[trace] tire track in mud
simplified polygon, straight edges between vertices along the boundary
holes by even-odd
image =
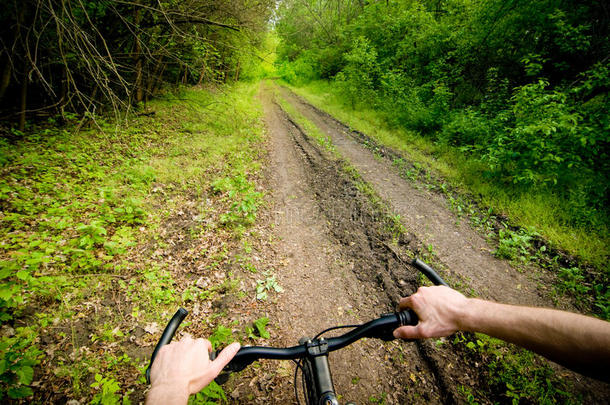
[[[407,267],[396,257],[395,250],[387,247],[392,242],[393,236],[386,230],[390,225],[387,219],[377,212],[341,169],[341,162],[334,162],[317,147],[297,123],[288,119],[297,131],[293,135],[293,139],[310,166],[310,185],[316,194],[318,204],[322,212],[330,221],[329,231],[340,244],[344,255],[352,259],[354,273],[359,280],[369,285],[369,290],[375,290],[384,306],[390,311],[396,307],[399,298],[414,293],[418,287],[417,278],[417,271]],[[450,387],[454,385],[453,378],[443,370],[442,362],[429,342],[416,340],[417,353],[428,369],[439,392],[441,400],[446,403],[457,403],[456,392]],[[415,236],[402,237],[399,241],[399,249],[406,249],[418,251],[421,244]]]
[[[406,268],[384,244],[390,243],[392,236],[363,193],[359,191],[348,175],[342,172],[341,164],[289,121],[287,115],[272,101],[269,89],[262,88],[261,94],[269,135],[269,160],[267,174],[272,201],[267,212],[270,232],[275,239],[268,254],[275,257],[268,261],[282,264],[271,265],[284,292],[274,296],[265,311],[272,323],[272,338],[266,344],[277,346],[294,345],[301,336],[314,334],[330,326],[365,322],[393,309],[399,297],[413,292],[416,288],[416,271]],[[367,403],[371,398],[384,398],[386,404],[421,403],[442,403],[454,396],[441,389],[445,384],[439,383],[434,362],[425,361],[417,344],[364,339],[329,356],[337,393],[342,396],[341,402]],[[291,367],[288,363],[263,361],[259,369],[250,366],[234,383],[229,396],[236,403],[294,403]],[[415,248],[419,242],[405,235],[398,243],[399,249]]]
[[[484,238],[471,229],[467,220],[461,220],[448,209],[448,204],[443,195],[414,187],[402,178],[389,159],[397,157],[389,154],[387,159],[378,159],[362,144],[367,140],[365,135],[349,128],[331,116],[313,106],[285,88],[281,87],[281,95],[302,114],[331,138],[332,142],[343,156],[353,164],[363,177],[390,206],[395,213],[399,214],[404,225],[424,243],[433,245],[437,257],[448,269],[450,275],[462,281],[475,290],[480,297],[514,304],[555,306],[543,284],[533,281],[529,275],[516,271],[504,260],[500,260],[491,255],[489,246]]]
[[[284,336],[276,344],[293,344],[305,332],[311,333],[326,327],[347,323],[362,322],[394,309],[399,298],[414,292],[417,287],[417,271],[408,267],[400,258],[408,256],[407,251],[418,251],[422,245],[413,235],[402,235],[393,248],[389,217],[377,210],[343,168],[345,162],[337,159],[318,145],[276,105],[270,103],[268,90],[262,96],[271,133],[275,186],[275,199],[278,204],[277,233],[283,239],[278,249],[290,259],[290,265],[278,272],[278,279],[285,290],[273,316]],[[361,403],[372,395],[386,393],[386,403],[454,403],[458,401],[457,386],[451,364],[458,364],[459,356],[444,348],[438,348],[431,342],[422,341],[413,343],[393,342],[385,344],[374,340],[367,340],[330,355],[330,359],[338,394],[344,395],[344,400],[354,400]],[[280,398],[290,400],[285,386],[273,394],[273,402]],[[286,211],[307,213],[304,217],[299,215],[286,222]],[[354,316],[337,308],[354,307]],[[460,382],[468,384],[471,378],[466,375]],[[307,266],[308,272],[299,271],[299,266]],[[329,303],[325,294],[332,295]],[[354,385],[354,374],[359,381]]]

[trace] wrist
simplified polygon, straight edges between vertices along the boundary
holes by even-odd
[[[172,403],[173,404],[187,404],[190,394],[186,385],[175,383],[162,383],[152,385],[148,393],[146,403],[147,405]]]
[[[466,298],[462,305],[456,308],[457,312],[456,316],[457,322],[458,330],[468,332],[474,332],[476,327],[477,321],[477,314],[479,310],[480,306],[483,301],[479,299],[473,298]]]

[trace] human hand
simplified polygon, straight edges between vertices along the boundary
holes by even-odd
[[[147,404],[178,403],[186,404],[190,395],[199,392],[215,378],[236,354],[240,347],[238,342],[233,343],[220,352],[214,361],[210,361],[209,354],[213,348],[209,340],[201,339],[193,340],[189,335],[181,340],[164,346],[160,349],[151,369],[151,388],[148,395]]]
[[[399,307],[402,310],[409,308],[413,309],[419,317],[419,323],[414,326],[402,326],[393,331],[396,338],[411,339],[448,336],[461,329],[460,322],[466,312],[468,305],[468,299],[460,293],[448,287],[442,286],[435,286],[433,287],[420,287],[416,293],[400,300]]]

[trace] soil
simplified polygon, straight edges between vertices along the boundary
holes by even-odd
[[[345,324],[361,323],[394,309],[399,297],[411,294],[418,288],[418,274],[400,259],[420,252],[423,245],[432,245],[450,280],[460,280],[462,291],[502,302],[544,306],[555,306],[541,280],[520,272],[490,254],[490,247],[484,238],[451,212],[443,196],[420,189],[404,180],[388,160],[380,159],[358,142],[347,127],[284,89],[280,89],[282,96],[329,136],[341,156],[337,157],[315,143],[273,102],[273,90],[266,84],[259,95],[263,104],[269,140],[269,160],[266,171],[267,190],[271,190],[264,226],[260,229],[261,239],[275,241],[265,244],[263,255],[266,262],[274,263],[277,280],[284,290],[264,308],[274,326],[271,339],[266,344],[277,346],[292,346],[303,336],[311,336],[328,327]],[[341,401],[399,403],[463,403],[458,386],[486,388],[485,371],[472,356],[465,356],[458,345],[440,344],[430,341],[384,343],[368,338],[330,355],[329,359],[337,393],[341,394]],[[291,403],[295,402],[292,380],[293,366],[281,362],[263,361],[258,369],[250,367],[228,385],[230,403]],[[348,161],[401,219],[409,232],[394,244],[386,218],[356,186],[355,182],[343,169]],[[595,402],[608,398],[608,388],[604,385],[554,366],[570,378],[585,396]]]

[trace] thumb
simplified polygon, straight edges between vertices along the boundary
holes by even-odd
[[[419,330],[419,325],[415,326],[403,326],[398,328],[394,330],[393,334],[395,338],[410,339],[416,339],[421,337],[421,334]]]
[[[240,342],[234,342],[228,346],[223,349],[218,355],[215,360],[211,362],[210,366],[210,370],[213,371],[214,375],[218,375],[222,370],[231,360],[236,354],[240,348]]]

